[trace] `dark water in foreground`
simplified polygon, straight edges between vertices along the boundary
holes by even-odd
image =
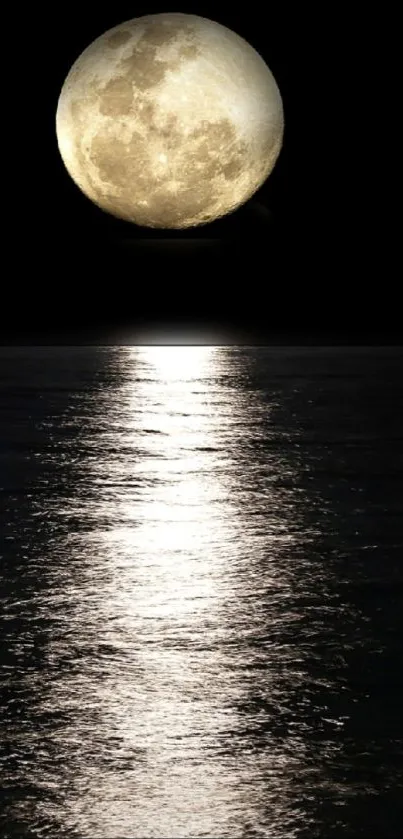
[[[1,651],[2,837],[116,838],[121,837],[216,837],[224,839],[363,836],[386,839],[402,836],[403,693],[399,625],[402,613],[403,549],[403,350],[390,349],[118,348],[0,348]]]

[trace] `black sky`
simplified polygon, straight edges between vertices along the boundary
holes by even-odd
[[[8,264],[2,295],[0,342],[77,342],[129,339],[145,329],[215,335],[240,340],[301,343],[401,343],[394,279],[384,258],[378,261],[379,209],[365,187],[371,153],[361,139],[360,122],[364,108],[353,55],[358,55],[347,12],[328,8],[325,15],[302,4],[259,4],[253,0],[237,11],[217,4],[138,4],[117,1],[112,4],[71,3],[21,15],[20,24],[24,79],[23,108],[20,96],[11,97],[12,136],[9,142],[10,167],[19,175],[13,181],[10,233],[3,236],[5,260]],[[82,50],[96,37],[125,19],[162,11],[183,11],[214,19],[238,32],[258,50],[273,71],[283,97],[286,125],[283,150],[272,175],[254,198],[243,208],[227,218],[194,231],[166,234],[142,229],[111,218],[86,200],[67,174],[57,148],[55,126],[57,100],[66,74]]]

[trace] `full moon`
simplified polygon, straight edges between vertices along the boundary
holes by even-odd
[[[220,24],[198,16],[177,13],[142,16],[123,23],[109,30],[92,42],[75,61],[64,82],[57,105],[56,122],[57,143],[64,164],[73,181],[92,202],[109,214],[144,227],[178,229],[205,224],[234,211],[248,200],[262,185],[274,167],[282,146],[284,123],[282,99],[275,79],[261,56],[242,37]]]

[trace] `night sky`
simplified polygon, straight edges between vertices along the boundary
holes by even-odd
[[[363,142],[360,127],[364,95],[352,70],[348,20],[330,9],[324,18],[298,4],[259,4],[252,1],[238,11],[201,4],[174,6],[115,2],[104,7],[75,2],[21,15],[19,10],[24,77],[24,109],[18,96],[11,96],[12,136],[9,143],[10,165],[19,175],[12,185],[10,234],[3,235],[3,247],[9,273],[2,290],[1,343],[49,343],[129,341],[143,330],[202,334],[225,340],[271,343],[402,343],[394,280],[384,256],[375,255],[381,212],[366,186],[373,149]],[[192,13],[216,20],[242,35],[263,56],[275,76],[283,98],[286,125],[283,149],[272,175],[250,202],[231,216],[199,229],[172,232],[148,231],[109,217],[84,197],[67,174],[56,145],[55,118],[58,97],[67,72],[80,53],[95,37],[126,19],[166,11]]]

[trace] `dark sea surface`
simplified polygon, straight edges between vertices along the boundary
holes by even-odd
[[[106,347],[4,348],[0,348],[0,581],[1,610],[0,767],[2,784],[1,837],[76,839],[158,838],[281,839],[397,838],[403,836],[403,694],[402,649],[403,579],[403,350],[390,348]]]

